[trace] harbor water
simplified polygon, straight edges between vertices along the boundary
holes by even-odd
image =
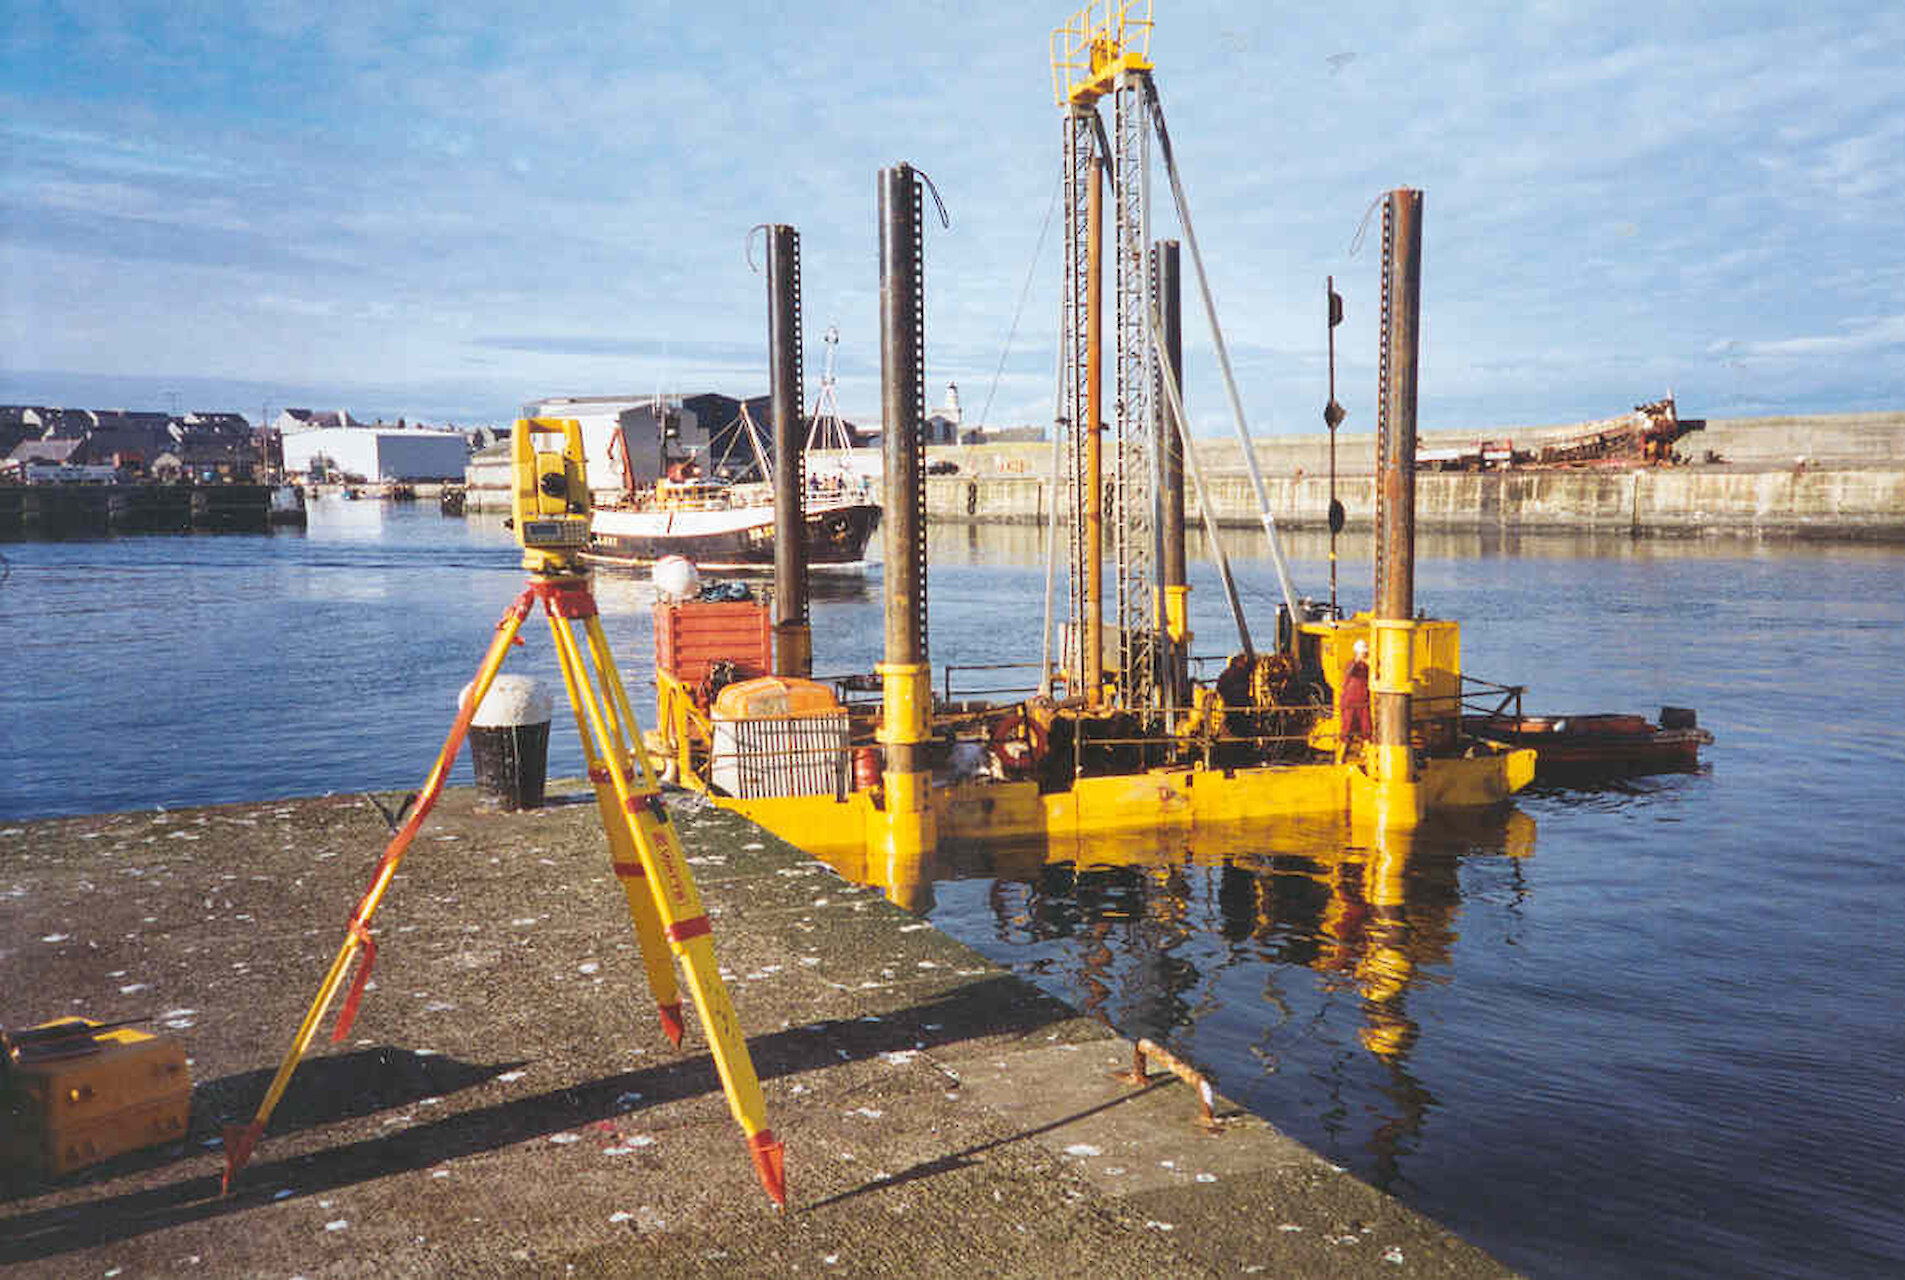
[[[1209,1071],[1221,1092],[1533,1276],[1889,1276],[1905,1273],[1905,932],[1897,924],[1905,811],[1905,550],[1852,545],[1467,536],[1422,540],[1416,602],[1463,625],[1464,669],[1487,680],[1530,685],[1529,712],[1639,711],[1690,705],[1717,738],[1700,771],[1523,795],[1510,808],[1386,842],[1315,824],[1173,841],[1107,841],[1058,850],[949,849],[917,904],[936,925],[1129,1034],[1157,1038]],[[514,543],[496,520],[449,520],[426,508],[323,499],[298,533],[0,543],[10,665],[0,695],[0,839],[24,838],[26,818],[327,793],[373,792],[387,805],[419,786],[501,612],[523,581]],[[954,527],[933,532],[930,652],[935,665],[1036,660],[1044,571],[1034,530]],[[823,576],[813,601],[816,666],[823,675],[871,670],[882,639],[878,567]],[[638,578],[600,577],[604,623],[639,711],[651,706],[650,588]],[[1220,658],[1236,641],[1209,563],[1193,568],[1196,652]],[[1267,636],[1276,588],[1260,538],[1232,543],[1242,596]],[[545,625],[532,617],[506,670],[558,679]],[[1328,595],[1327,540],[1291,541],[1300,591]],[[1369,599],[1368,544],[1348,540],[1339,566],[1345,605]],[[580,772],[577,738],[559,707],[549,750],[553,774]],[[0,882],[0,920],[31,918]]]

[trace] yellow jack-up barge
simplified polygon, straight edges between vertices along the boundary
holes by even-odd
[[[931,877],[931,856],[943,841],[1054,841],[1099,833],[1178,834],[1335,817],[1376,841],[1413,830],[1431,813],[1498,804],[1533,778],[1535,753],[1464,735],[1459,624],[1416,615],[1413,599],[1413,486],[1422,194],[1392,190],[1384,208],[1375,608],[1352,616],[1295,597],[1268,512],[1146,58],[1149,26],[1128,4],[1087,11],[1054,37],[1054,76],[1065,121],[1066,271],[1054,456],[1067,518],[1049,527],[1046,655],[1030,696],[1005,704],[935,699],[927,647],[924,515],[922,208],[920,178],[904,163],[879,175],[883,401],[885,658],[871,678],[814,683],[797,465],[782,465],[772,629],[755,605],[662,600],[656,606],[659,724],[648,746],[668,775],[902,901]],[[1274,649],[1253,645],[1210,514],[1181,405],[1177,243],[1149,244],[1149,149],[1157,139],[1250,465],[1283,595]],[[1188,473],[1237,626],[1240,650],[1212,682],[1192,679],[1184,560]],[[769,332],[777,458],[799,457],[798,237],[790,226],[769,228]],[[1111,424],[1102,416],[1103,214],[1107,186],[1114,198],[1115,392]],[[1068,542],[1069,611],[1057,661],[1051,660],[1052,589],[1059,540]],[[1114,105],[1113,144],[1097,112],[1104,97]]]

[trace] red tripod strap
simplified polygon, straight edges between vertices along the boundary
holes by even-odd
[[[360,922],[352,921],[350,936],[356,939],[363,953],[363,957],[342,1008],[331,1037],[332,1043],[339,1043],[347,1036],[358,1012],[367,982],[374,967],[377,951],[376,942]]]

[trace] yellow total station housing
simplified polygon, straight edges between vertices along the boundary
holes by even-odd
[[[523,567],[535,573],[572,569],[575,554],[588,545],[590,527],[590,503],[580,423],[573,419],[517,419],[512,434],[512,514],[516,537],[524,549]],[[559,448],[546,448],[552,437],[559,441]]]

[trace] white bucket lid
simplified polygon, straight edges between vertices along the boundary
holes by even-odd
[[[536,677],[503,674],[495,677],[486,696],[471,722],[474,727],[495,728],[548,723],[552,714],[552,699],[546,684]],[[464,687],[459,696],[460,707],[473,693],[473,683]]]

